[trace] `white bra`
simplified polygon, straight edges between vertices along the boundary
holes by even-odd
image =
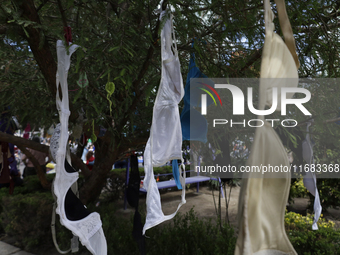
[[[68,70],[70,66],[70,58],[72,54],[78,47],[77,45],[71,45],[68,50],[69,52],[69,56],[62,41],[58,40],[57,43],[58,68],[56,78],[57,92],[57,96],[56,100],[57,104],[57,108],[59,111],[60,123],[55,130],[51,140],[51,144],[50,148],[53,159],[56,163],[56,174],[53,185],[53,189],[54,193],[57,198],[57,205],[56,212],[60,217],[60,223],[73,232],[74,235],[78,236],[82,244],[85,245],[90,252],[95,255],[107,255],[107,246],[105,236],[102,227],[99,213],[88,213],[77,197],[72,193],[71,186],[77,181],[79,174],[72,167],[71,168],[69,154],[66,160],[67,143],[68,137],[68,118],[70,114],[69,107],[67,79]],[[65,210],[66,200],[67,196],[72,198],[78,204],[78,208],[86,217],[76,220],[70,220],[67,216],[67,211]],[[59,84],[60,84],[63,97],[60,101],[58,88]]]
[[[183,171],[185,174],[182,156],[182,133],[178,105],[184,94],[183,81],[180,69],[180,65],[176,45],[173,48],[172,41],[175,40],[172,24],[172,17],[165,22],[161,35],[162,69],[161,80],[153,110],[153,115],[149,138],[144,153],[144,168],[145,174],[144,183],[144,188],[147,192],[146,204],[147,208],[146,222],[143,229],[143,234],[148,229],[174,217],[179,209],[185,202],[185,175],[182,176]],[[166,216],[162,213],[160,194],[154,177],[153,166],[159,166],[163,165],[168,161],[173,159],[182,159],[182,165],[180,169],[180,180],[182,187],[182,192],[181,201],[177,209],[173,214]],[[161,17],[166,13],[161,12]]]

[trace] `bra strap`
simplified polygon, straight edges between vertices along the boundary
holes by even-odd
[[[177,44],[174,30],[173,25],[173,14],[171,13],[170,15],[171,29],[173,43],[172,43],[171,47],[176,57],[178,57],[178,55]]]
[[[284,35],[285,43],[287,46],[292,55],[296,65],[297,69],[298,69],[300,65],[296,51],[295,39],[294,38],[292,29],[286,10],[285,1],[283,0],[275,0],[275,1],[277,8],[280,26]]]
[[[266,34],[268,33],[272,33],[274,29],[273,18],[274,20],[274,15],[271,9],[270,0],[264,0],[264,14],[265,26],[265,30]]]
[[[291,25],[286,11],[285,0],[275,0],[275,1],[277,8],[278,15],[280,26],[284,36],[286,46],[287,46],[295,62],[297,69],[301,66],[300,65],[296,51],[296,46]],[[273,19],[273,14],[271,10],[270,1],[271,0],[264,0],[265,20],[265,24],[266,32],[270,29],[271,23]]]

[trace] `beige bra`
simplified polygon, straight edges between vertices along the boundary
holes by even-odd
[[[240,192],[238,213],[239,219],[238,224],[239,230],[237,242],[234,255],[245,254],[269,255],[297,254],[290,242],[285,232],[284,223],[285,208],[287,203],[291,179],[290,172],[280,172],[278,173],[250,173],[243,179]],[[274,33],[273,14],[271,9],[269,0],[264,0],[266,36],[264,46],[261,67],[260,96],[258,110],[264,110],[266,106],[272,107],[272,88],[277,87],[279,92],[279,88],[286,87],[297,87],[298,83],[298,77],[297,68],[299,64],[297,56],[295,52],[295,44],[291,27],[286,13],[284,0],[275,0],[278,10],[281,28],[284,34],[286,43],[278,35]],[[261,127],[257,127],[249,158],[247,162],[247,166],[284,166],[289,167],[288,157],[280,139],[274,130],[268,122],[264,120],[264,116],[258,116],[265,124]],[[278,94],[278,105],[277,110],[280,110],[280,94]],[[293,96],[293,93],[286,98]]]

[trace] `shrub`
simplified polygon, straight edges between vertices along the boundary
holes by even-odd
[[[322,205],[324,209],[331,207],[339,207],[340,205],[340,180],[338,179],[318,179],[317,182],[317,186],[319,191],[320,199]],[[314,196],[311,194],[309,194],[311,201],[314,201]]]
[[[19,246],[23,249],[37,253],[38,252],[44,252],[41,254],[47,254],[47,250],[54,247],[51,231],[51,217],[54,200],[50,191],[43,189],[37,176],[30,176],[25,178],[25,182],[23,187],[15,187],[13,195],[9,195],[7,187],[0,189],[0,232],[5,233],[6,235],[14,237],[16,241],[15,245]],[[67,250],[70,246],[70,240],[72,236],[71,232],[65,228],[60,224],[58,214],[56,217],[57,240],[59,245],[62,250]],[[51,182],[54,177],[54,175],[47,175],[47,179]],[[86,249],[81,247],[80,251]]]
[[[192,208],[188,213],[184,214],[177,213],[173,221],[169,221],[159,226],[154,227],[147,231],[146,246],[147,255],[198,254],[234,254],[236,239],[233,229],[229,226],[225,224],[221,227],[217,222],[209,220],[203,220],[198,218]],[[112,203],[111,204],[101,205],[99,209],[103,223],[103,227],[108,243],[108,254],[138,254],[139,252],[136,243],[132,237],[133,219],[132,214],[129,220],[121,217],[113,216],[114,207]],[[142,215],[142,222],[145,222],[145,215]]]
[[[293,203],[293,198],[302,198],[307,197],[309,192],[308,191],[305,187],[302,178],[298,179],[292,179],[290,190],[289,199],[290,204],[292,201]]]
[[[199,219],[192,208],[190,211],[185,214],[178,213],[172,222],[161,227],[157,227],[150,230],[149,235],[154,237],[148,240],[147,246],[149,254],[160,254],[164,255],[171,254],[234,254],[236,239],[233,228],[226,224],[221,225],[215,221]]]
[[[285,214],[285,224],[288,235],[290,240],[296,251],[299,255],[330,254],[338,254],[338,250],[340,249],[340,231],[334,229],[334,222],[330,221],[327,221],[321,216],[318,223],[319,230],[314,231],[312,228],[313,219],[312,215],[308,214],[305,216],[292,212],[290,212]]]
[[[47,247],[53,245],[52,240],[47,235],[51,236],[50,225],[53,199],[50,193],[34,193],[25,195],[19,194],[12,196],[6,196],[2,197],[2,210],[0,222],[7,235],[15,236],[19,242],[18,244],[28,250],[39,245]]]
[[[148,255],[189,254],[234,254],[236,239],[233,228],[219,221],[199,219],[192,208],[187,214],[178,213],[174,219],[147,231],[146,250]],[[41,250],[47,250],[53,247],[50,225],[53,199],[51,193],[42,189],[37,178],[33,176],[28,186],[16,188],[12,196],[8,195],[8,189],[0,189],[0,199],[1,203],[0,224],[6,234],[13,236],[18,241],[17,245],[36,254],[49,254]],[[290,212],[285,214],[285,225],[288,236],[298,254],[306,255],[313,254],[337,254],[340,247],[340,230],[334,230],[334,223],[321,217],[318,224],[319,230],[313,231],[311,227],[313,220],[312,215],[302,216],[296,213]],[[132,213],[128,218],[117,214],[115,204],[102,201],[99,207],[88,205],[89,211],[98,211],[101,216],[103,229],[107,240],[108,248],[108,254],[139,254],[138,248],[132,236],[133,218]],[[71,232],[61,226],[57,217],[56,221],[57,239],[61,249],[66,250],[70,245]],[[80,250],[77,254],[82,254],[86,249],[80,245]],[[140,211],[145,213],[145,206],[141,205]],[[145,222],[145,214],[142,213],[142,222]]]

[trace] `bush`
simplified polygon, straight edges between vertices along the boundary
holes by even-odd
[[[289,199],[290,204],[292,201],[293,203],[293,198],[303,198],[307,197],[309,192],[308,191],[305,187],[303,182],[303,178],[299,178],[301,179],[292,179],[290,190]]]
[[[50,192],[43,190],[37,177],[33,175],[25,187],[16,187],[13,195],[8,195],[8,189],[0,189],[0,196],[1,202],[0,224],[7,235],[14,237],[17,241],[15,245],[19,246],[23,249],[38,254],[47,254],[45,251],[54,247],[50,228],[52,207],[54,201]],[[151,237],[146,239],[146,247],[147,253],[151,255],[156,254],[233,254],[236,241],[233,230],[229,225],[221,225],[216,222],[203,220],[199,219],[193,210],[183,215],[178,213],[173,222],[168,220],[166,223],[148,230],[147,235]],[[107,240],[108,248],[108,254],[139,254],[138,248],[132,236],[133,222],[133,214],[127,219],[115,214],[116,209],[114,203],[106,203],[102,201],[99,207],[95,207],[93,204],[88,206],[90,211],[98,211],[101,216],[103,229]],[[69,248],[72,235],[70,231],[60,225],[58,215],[56,221],[56,227],[57,239],[60,249],[65,250]],[[81,253],[86,249],[80,245],[80,250],[77,254]],[[145,222],[145,215],[142,213],[142,222]],[[140,209],[145,212],[145,207]]]
[[[226,224],[221,227],[218,223],[210,220],[200,220],[192,208],[188,213],[184,214],[177,213],[173,221],[169,221],[159,226],[154,227],[147,231],[146,246],[147,255],[198,254],[234,254],[236,239],[233,229]],[[133,220],[132,214],[130,220],[115,216],[113,216],[114,207],[112,203],[103,206],[101,205],[99,209],[103,223],[103,227],[108,243],[108,254],[139,254],[137,245],[132,236]],[[145,215],[142,215],[142,222],[145,222]]]
[[[25,182],[23,187],[15,187],[13,195],[9,195],[7,187],[0,189],[0,232],[15,238],[16,242],[15,244],[25,250],[37,253],[38,252],[45,252],[41,254],[47,254],[47,250],[54,247],[51,231],[51,217],[54,200],[50,191],[43,189],[37,176],[30,176],[25,178]],[[70,246],[70,240],[72,236],[71,232],[62,226],[59,221],[59,217],[57,214],[56,219],[57,238],[59,246],[63,250],[67,250]],[[47,175],[47,179],[51,182],[54,177],[54,175]],[[83,251],[85,248],[79,250]]]
[[[51,193],[42,189],[37,178],[32,176],[29,184],[24,187],[16,187],[13,196],[8,195],[8,189],[0,189],[0,198],[1,204],[0,223],[5,233],[12,236],[19,242],[15,244],[36,254],[48,254],[47,250],[53,248],[50,226],[53,199]],[[199,219],[192,208],[187,214],[178,213],[174,219],[147,231],[146,250],[148,255],[187,254],[234,254],[236,239],[233,228],[226,224],[221,224],[217,221]],[[334,230],[334,223],[321,217],[318,224],[319,230],[314,232],[311,227],[313,220],[312,215],[303,216],[289,211],[285,216],[285,225],[288,236],[298,254],[306,255],[313,254],[337,254],[340,247],[340,230]],[[98,211],[101,216],[103,229],[107,240],[108,254],[139,254],[138,247],[132,236],[133,218],[132,214],[127,218],[117,214],[115,204],[102,201],[99,207],[88,205],[89,211]],[[56,221],[57,239],[61,249],[66,250],[70,245],[71,232],[61,226],[57,217]],[[86,249],[80,245],[80,250],[77,254],[82,254]],[[145,214],[142,213],[142,222],[145,222]],[[142,204],[140,211],[145,212],[145,208]]]
[[[0,219],[0,223],[7,234],[16,238],[19,242],[18,244],[28,250],[39,245],[47,247],[53,245],[51,238],[51,233],[50,229],[53,198],[52,198],[51,194],[45,193],[34,193],[25,195],[19,194],[12,196],[6,196],[2,197],[2,211]]]
[[[328,208],[332,208],[339,207],[340,205],[340,180],[338,179],[318,179],[317,182],[317,186],[319,191],[320,199],[322,205],[324,209]],[[314,201],[314,196],[311,194],[309,194],[311,201]]]
[[[299,214],[292,212],[290,212],[285,214],[285,224],[288,235],[290,240],[296,251],[299,255],[330,254],[338,254],[338,250],[340,249],[340,231],[334,229],[334,222],[330,221],[327,222],[324,218],[320,217],[318,224],[319,230],[316,231],[312,230],[313,217],[308,213],[306,217]]]
[[[192,208],[189,212],[183,215],[183,214],[178,213],[172,222],[162,227],[156,227],[150,230],[149,235],[155,237],[147,241],[147,250],[149,254],[163,254],[161,255],[179,254],[234,254],[236,239],[233,228],[226,224],[220,225],[218,222],[209,220],[203,220],[199,219]]]

